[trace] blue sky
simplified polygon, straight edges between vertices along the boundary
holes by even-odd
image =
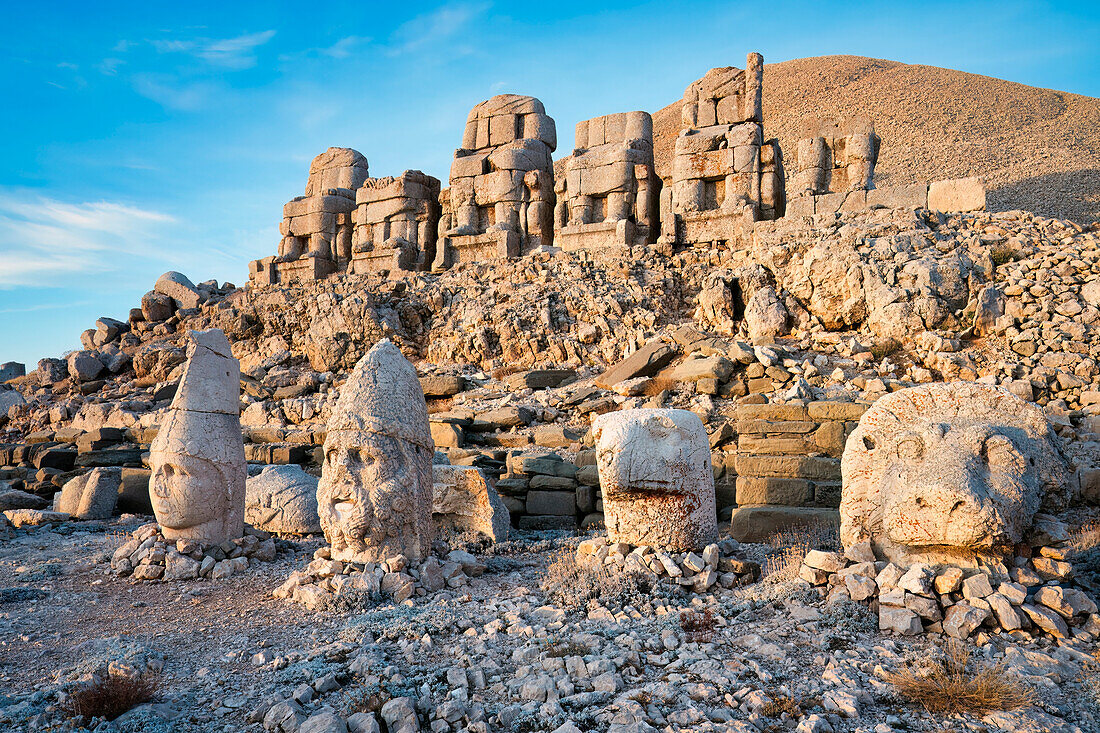
[[[329,145],[350,146],[365,154],[376,177],[415,167],[445,180],[469,107],[496,93],[515,92],[538,96],[558,123],[560,156],[570,148],[576,121],[631,108],[654,111],[680,96],[685,86],[712,66],[742,65],[747,51],[760,50],[767,61],[843,53],[947,67],[1100,97],[1100,7],[1095,3],[980,3],[590,2],[324,3],[82,2],[5,3],[5,42],[0,48],[0,90],[7,110],[0,118],[0,359],[27,362],[79,347],[78,334],[102,314],[123,319],[164,270],[179,269],[193,280],[246,281],[248,260],[276,252],[281,204],[302,192],[310,159]]]

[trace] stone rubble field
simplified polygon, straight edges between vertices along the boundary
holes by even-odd
[[[891,672],[926,662],[939,651],[936,639],[880,633],[872,611],[851,601],[829,606],[806,581],[786,579],[695,595],[672,589],[606,585],[606,595],[577,608],[554,603],[541,586],[551,559],[573,549],[578,539],[560,532],[524,533],[477,556],[485,571],[459,588],[394,604],[386,601],[313,611],[272,598],[271,587],[310,558],[317,541],[278,541],[279,559],[258,571],[227,579],[135,584],[112,575],[111,551],[141,519],[125,518],[108,522],[73,522],[20,534],[2,547],[3,704],[0,719],[12,731],[74,729],[57,711],[59,694],[103,666],[157,670],[164,676],[159,698],[96,730],[170,731],[583,730],[634,731],[937,731],[942,730],[1097,731],[1095,636],[1085,634],[1063,642],[980,633],[975,656],[1036,688],[1036,703],[1023,710],[939,721],[901,700],[886,679]]]

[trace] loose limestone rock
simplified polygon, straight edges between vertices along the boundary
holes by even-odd
[[[497,542],[507,539],[510,526],[510,515],[503,501],[478,468],[473,467],[435,464],[432,469],[434,475],[432,512],[433,518],[437,523],[463,531],[473,531],[487,535]]]
[[[699,416],[684,410],[642,408],[608,413],[595,418],[593,428],[608,534],[612,541],[651,546],[665,550],[699,550],[717,540],[714,482],[706,433]]]
[[[247,479],[245,521],[257,529],[282,534],[313,534],[322,532],[317,506],[317,495],[318,479],[308,474],[297,464],[267,466],[259,475]]]
[[[842,461],[841,539],[845,547],[870,539],[877,555],[906,565],[915,560],[972,564],[980,556],[998,556],[1024,539],[1040,507],[1062,507],[1073,494],[1071,475],[1053,430],[1041,410],[1001,388],[974,383],[940,383],[901,390],[880,398],[863,416],[847,442]]]
[[[428,422],[426,402],[414,368],[388,338],[377,343],[358,363],[343,389],[329,423],[324,448],[325,458],[317,494],[320,521],[335,560],[360,562],[381,560],[401,554],[416,562],[425,559],[430,551],[433,529],[431,520],[433,443]]]
[[[109,518],[115,510],[121,482],[121,469],[100,467],[68,481],[54,499],[54,511],[70,514],[73,518],[85,520]]]

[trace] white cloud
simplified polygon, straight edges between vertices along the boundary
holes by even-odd
[[[348,36],[338,40],[331,46],[319,50],[320,54],[334,58],[347,58],[352,54],[355,48],[370,42],[372,38],[359,36]]]
[[[201,59],[215,66],[232,69],[244,69],[254,67],[258,61],[254,50],[270,41],[276,33],[275,29],[223,39],[197,38],[193,39],[161,39],[149,41],[159,53],[185,53]]]
[[[429,13],[414,18],[398,27],[392,35],[390,53],[395,55],[414,52],[424,49],[435,49],[436,45],[457,35],[475,19],[485,13],[490,7],[489,2],[481,3],[456,3],[439,8]]]
[[[184,82],[171,75],[143,73],[132,76],[133,89],[139,94],[159,104],[167,109],[185,111],[196,111],[207,107],[210,100],[219,90],[219,85],[212,82],[201,81],[193,82]]]
[[[166,214],[109,201],[70,203],[22,192],[0,192],[0,288],[22,285],[50,286],[59,284],[53,278],[80,273],[104,273],[118,270],[131,264],[130,258],[135,256],[148,258],[156,250],[149,245],[176,221]]]

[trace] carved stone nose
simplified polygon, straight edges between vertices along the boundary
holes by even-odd
[[[891,533],[896,540],[916,545],[934,545],[973,546],[982,544],[989,536],[990,530],[981,496],[966,482],[940,482],[915,490],[895,507]]]

